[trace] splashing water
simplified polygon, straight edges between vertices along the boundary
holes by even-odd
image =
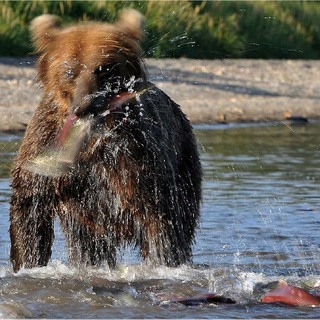
[[[68,117],[56,140],[57,142],[55,147],[48,150],[30,161],[27,170],[34,173],[48,176],[57,177],[68,172],[73,167],[75,159],[84,143],[91,131],[93,126],[102,119],[112,113],[122,112],[122,106],[135,98],[140,108],[139,116],[143,117],[143,106],[139,97],[154,86],[150,86],[134,93],[132,87],[134,83],[134,79],[131,79],[128,83],[128,92],[123,92],[116,95],[109,104],[109,108],[96,117],[89,116],[85,118],[78,118],[76,115],[72,114]],[[127,121],[129,114],[129,107],[125,105],[125,115],[124,120]],[[97,144],[100,142],[97,139]]]
[[[296,127],[294,134],[286,126],[231,126],[207,128],[198,127],[196,133],[203,147],[201,156],[205,173],[204,192],[201,223],[194,248],[194,265],[176,268],[156,267],[152,268],[144,263],[137,265],[137,256],[128,257],[125,253],[116,269],[111,271],[105,264],[98,268],[71,267],[63,261],[67,261],[62,235],[57,230],[53,259],[47,267],[23,270],[14,276],[8,261],[8,223],[7,215],[10,197],[8,171],[0,181],[0,209],[3,213],[0,217],[0,252],[1,264],[0,317],[95,318],[131,318],[135,317],[164,318],[319,318],[319,309],[263,305],[258,302],[260,298],[274,283],[282,279],[293,285],[317,291],[320,285],[318,221],[319,203],[318,199],[320,126]],[[174,295],[187,297],[206,292],[215,292],[234,299],[238,304],[225,306],[209,305],[198,307],[187,307],[166,302]],[[10,142],[3,143],[1,163],[4,168],[6,154],[12,157],[18,146],[17,140]]]

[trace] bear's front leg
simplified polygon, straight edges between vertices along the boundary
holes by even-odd
[[[26,197],[24,195],[28,194],[28,190],[18,189],[14,189],[11,202],[10,217],[11,252],[10,256],[14,271],[17,272],[21,267],[30,268],[40,266],[46,266],[51,256],[51,249],[54,237],[54,224],[52,212],[50,209],[50,194],[45,198],[41,195],[33,194],[32,196]],[[28,189],[30,190],[30,185]]]
[[[142,234],[143,235],[140,241],[140,253],[143,259],[156,266],[159,265],[165,265],[169,267],[176,267],[182,264],[190,263],[192,259],[192,255],[191,242],[184,241],[183,234],[179,233],[174,227],[172,221],[167,221],[155,216],[151,216],[144,219],[144,224]]]
[[[91,219],[87,218],[85,213],[76,210],[79,205],[76,201],[70,200],[64,208],[70,208],[65,212],[59,213],[62,229],[64,232],[69,252],[70,262],[74,265],[82,264],[85,265],[99,266],[103,261],[107,262],[110,268],[115,268],[116,264],[116,244],[115,235],[111,232],[107,228]]]

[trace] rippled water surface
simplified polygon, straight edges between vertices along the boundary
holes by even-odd
[[[74,269],[68,266],[64,245],[64,241],[57,224],[53,258],[48,267],[23,270],[13,275],[8,258],[10,246],[8,231],[8,215],[10,196],[10,183],[8,170],[13,156],[19,145],[19,137],[4,135],[0,137],[0,317],[65,318],[259,318],[320,318],[320,309],[265,305],[258,302],[263,292],[262,285],[277,280],[283,279],[292,284],[315,290],[320,286],[319,184],[320,178],[320,125],[310,124],[303,126],[292,126],[282,123],[265,125],[205,126],[196,127],[204,170],[203,201],[201,223],[194,248],[194,265],[175,268],[150,268],[139,261],[134,252],[126,252],[116,270],[110,271],[107,267]],[[191,307],[167,302],[176,295],[186,297],[207,292],[216,292],[237,301],[235,305],[207,305]]]

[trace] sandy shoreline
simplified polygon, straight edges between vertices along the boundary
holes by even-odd
[[[192,123],[204,123],[283,120],[287,116],[302,116],[311,119],[320,119],[320,60],[217,60],[163,59],[159,60],[147,59],[146,63],[148,67],[150,79],[179,104]],[[0,58],[0,88],[1,92],[0,109],[2,116],[0,120],[0,131],[24,131],[30,119],[33,112],[41,97],[41,91],[34,82],[35,72],[33,61],[29,58],[22,59]]]

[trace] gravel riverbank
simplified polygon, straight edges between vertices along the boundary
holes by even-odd
[[[146,62],[151,80],[160,88],[173,98],[180,105],[192,123],[204,123],[283,120],[288,116],[302,116],[311,119],[320,119],[320,61],[316,60],[305,61],[301,60],[221,60],[159,59],[161,60],[147,59]],[[24,130],[41,96],[41,92],[38,86],[34,83],[35,73],[33,60],[29,58],[22,59],[0,58],[0,88],[1,92],[0,109],[2,116],[0,120],[0,130],[13,131],[19,131]]]

